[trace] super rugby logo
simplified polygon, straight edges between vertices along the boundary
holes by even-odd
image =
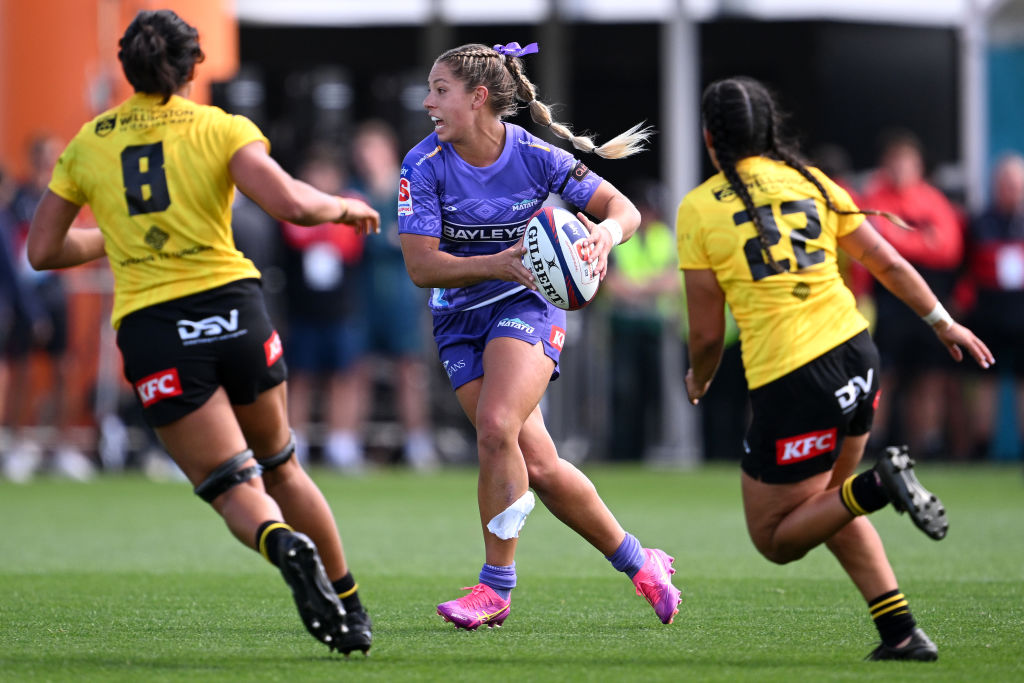
[[[553,303],[566,305],[566,301],[558,292],[550,278],[544,261],[540,254],[538,233],[540,228],[535,224],[531,224],[528,228],[526,234],[527,247],[532,269],[538,285],[544,292],[546,297]]]
[[[402,177],[399,184],[398,211],[398,216],[405,216],[412,215],[413,211],[411,192],[411,188],[408,178]]]
[[[143,406],[147,407],[163,399],[181,395],[182,390],[178,373],[175,367],[151,375],[135,383],[135,388]]]
[[[777,465],[788,465],[830,452],[836,447],[836,441],[837,429],[833,429],[817,431],[777,440],[776,445]]]
[[[219,315],[208,317],[198,321],[178,320],[176,324],[179,336],[186,345],[205,342],[246,333],[245,330],[239,331],[238,326],[238,309],[232,309],[227,319]]]

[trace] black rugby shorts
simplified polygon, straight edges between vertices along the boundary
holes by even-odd
[[[280,337],[269,320],[259,281],[247,279],[202,292],[148,307],[125,316],[117,332],[117,343],[123,357],[125,378],[131,383],[149,426],[160,427],[181,418],[202,406],[218,387],[223,386],[232,404],[254,403],[259,394],[281,383],[287,376]]]
[[[863,435],[870,431],[878,399],[879,385],[879,354],[866,330],[788,374],[751,391],[752,421],[745,440],[746,452],[741,462],[742,469],[750,476],[766,483],[793,483],[830,470],[834,464],[845,436]]]

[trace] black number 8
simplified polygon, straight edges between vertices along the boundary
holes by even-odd
[[[779,207],[781,215],[802,214],[806,216],[806,227],[792,230],[789,236],[791,245],[798,269],[802,269],[825,261],[825,254],[823,250],[808,251],[808,241],[818,238],[821,234],[822,230],[816,204],[812,198],[802,200],[783,202]],[[745,242],[744,251],[754,281],[777,274],[768,264],[763,253],[760,238],[754,237]],[[755,207],[765,231],[764,237],[769,247],[781,241],[781,234],[775,221],[773,210],[771,204]],[[743,210],[733,215],[734,224],[739,226],[752,221],[748,211]],[[790,259],[777,260],[784,272],[788,272],[790,265]]]
[[[164,158],[162,142],[148,144],[127,146],[121,153],[122,172],[129,215],[159,212],[168,209],[171,203],[164,167]],[[149,187],[148,199],[144,190]],[[143,170],[143,159],[147,168]]]

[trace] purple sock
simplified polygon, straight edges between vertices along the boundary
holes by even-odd
[[[479,575],[479,582],[488,586],[504,600],[508,600],[512,589],[515,588],[517,579],[515,567],[514,561],[511,566],[496,566],[484,563]]]
[[[623,541],[613,555],[607,557],[615,569],[625,573],[632,579],[641,568],[646,560],[642,547],[637,539],[627,532]]]

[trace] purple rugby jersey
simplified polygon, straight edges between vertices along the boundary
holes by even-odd
[[[557,193],[571,206],[584,208],[603,180],[566,151],[535,137],[518,125],[503,122],[506,131],[504,149],[495,163],[486,167],[473,167],[458,156],[450,144],[440,142],[433,132],[407,153],[402,166],[397,210],[399,232],[439,237],[439,250],[459,257],[498,253],[514,245],[523,235],[528,218],[542,205],[551,193]],[[491,303],[525,288],[520,284],[501,280],[489,280],[464,287],[431,290],[430,305],[433,313],[466,310]]]

